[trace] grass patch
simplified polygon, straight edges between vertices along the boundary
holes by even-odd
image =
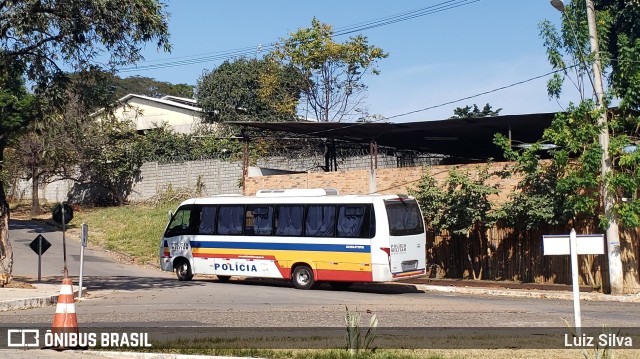
[[[94,208],[82,208],[74,212],[74,218],[69,227],[73,234],[79,235],[80,225],[85,222],[89,228],[89,243],[130,257],[136,264],[158,264],[159,243],[168,220],[167,214],[168,210],[175,210],[178,202],[165,202],[155,206],[139,205],[127,205],[118,207]]]
[[[437,354],[430,353],[424,350],[381,350],[373,352],[368,351],[366,352],[351,353],[344,349],[256,349],[160,349],[155,348],[150,352],[157,353],[188,355],[225,356],[236,357],[251,357],[281,359],[442,359],[447,358]],[[455,354],[452,358],[464,358]]]

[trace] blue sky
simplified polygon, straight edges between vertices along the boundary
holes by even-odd
[[[472,3],[468,0],[467,5],[360,32],[373,44],[389,53],[389,57],[379,62],[380,75],[365,78],[369,88],[366,101],[369,113],[389,117],[435,106],[492,90],[551,72],[537,26],[544,18],[559,24],[561,14],[549,5],[549,0],[482,0]],[[119,73],[122,77],[141,75],[173,83],[195,84],[204,71],[212,70],[222,62],[219,55],[230,50],[243,49],[260,54],[260,47],[278,40],[303,27],[309,27],[313,16],[337,29],[447,2],[443,0],[361,1],[344,0],[302,1],[196,0],[182,1],[167,1],[167,10],[170,14],[169,26],[173,48],[171,53],[158,52],[153,45],[143,51],[146,61],[139,63],[138,67],[216,56],[217,60],[195,64],[143,71],[137,70]],[[517,114],[559,111],[576,97],[569,87],[559,103],[547,97],[546,77],[489,94],[404,116],[395,117],[390,121],[399,122],[432,120],[450,117],[455,107],[476,103],[481,106],[488,102],[495,108],[503,108],[501,114]],[[341,42],[348,40],[346,35],[335,39]]]

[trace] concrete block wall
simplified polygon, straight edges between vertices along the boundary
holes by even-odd
[[[208,160],[169,163],[149,162],[144,164],[128,198],[132,202],[147,200],[166,190],[170,187],[174,190],[187,190],[193,193],[200,182],[202,196],[209,196],[219,194],[238,194],[243,193],[241,186],[242,178],[242,164],[239,160],[234,162],[212,159]],[[258,161],[259,166],[269,168],[305,172],[297,174],[249,177],[246,184],[246,194],[253,194],[259,189],[288,188],[337,188],[343,194],[367,194],[374,185],[371,181],[369,156],[363,156],[344,161],[340,166],[352,169],[333,172],[324,172],[318,166],[316,158],[289,160],[282,158],[271,157]],[[407,193],[408,188],[414,188],[421,177],[424,166],[396,168],[396,159],[391,156],[378,156],[378,167],[375,178],[376,193],[389,194]],[[73,181],[55,181],[40,190],[40,198],[45,201],[56,202],[67,200],[67,195],[73,186]],[[30,181],[21,181],[15,191],[18,199],[27,200],[31,198],[31,188]],[[451,166],[429,166],[432,174],[439,180],[445,179]],[[517,178],[499,182],[504,189],[499,196],[504,199],[517,182]],[[473,167],[478,165],[455,166],[464,170],[468,167],[473,174]],[[493,169],[500,169],[504,164],[493,164]],[[497,183],[498,179],[492,178]]]
[[[240,162],[229,162],[215,159],[211,160],[192,161],[169,163],[147,162],[141,168],[141,173],[134,185],[128,200],[133,202],[146,200],[169,188],[176,190],[184,189],[194,192],[200,182],[201,188],[201,195],[206,196],[218,194],[241,194],[242,166]]]
[[[256,165],[261,167],[291,171],[306,172],[323,172],[322,168],[325,164],[324,156],[319,156],[299,158],[293,158],[272,156],[259,159],[256,161]],[[337,158],[338,170],[344,171],[370,168],[370,156],[354,156],[346,158]],[[394,168],[398,165],[395,156],[379,155],[377,159],[378,168]]]
[[[43,185],[39,188],[38,193],[39,199],[41,204],[63,202],[67,200],[68,193],[73,186],[74,181],[70,180],[55,180]],[[32,196],[32,180],[20,180],[16,183],[15,188],[11,188],[9,192],[9,196],[19,201],[31,200]]]

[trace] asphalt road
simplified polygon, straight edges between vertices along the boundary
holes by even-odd
[[[80,326],[166,326],[267,327],[344,326],[345,306],[363,312],[363,321],[375,312],[381,326],[402,327],[565,327],[565,320],[573,319],[573,305],[571,301],[564,300],[491,297],[425,292],[413,285],[399,284],[367,284],[355,285],[347,291],[335,291],[326,286],[310,291],[296,290],[288,282],[269,280],[232,280],[228,283],[219,283],[213,278],[196,277],[192,282],[179,282],[171,273],[116,262],[104,251],[89,248],[85,253],[85,284],[89,289],[88,295],[76,304]],[[27,245],[39,233],[43,234],[53,245],[43,257],[43,272],[46,281],[57,282],[62,269],[61,233],[51,229],[41,228],[39,222],[11,220],[10,235],[14,248],[14,275],[34,278],[37,271],[37,257]],[[621,326],[637,327],[640,322],[639,304],[612,302],[582,302],[582,322],[584,327]],[[50,319],[54,309],[50,307],[0,313],[0,322],[23,323],[47,323]],[[79,246],[77,241],[67,238],[68,267],[71,276],[77,276],[79,265]]]
[[[63,244],[63,238],[62,231],[54,227],[46,225],[42,221],[22,220],[11,220],[9,224],[9,235],[14,253],[14,259],[13,276],[38,278],[38,256],[28,245],[40,234],[52,245],[42,256],[41,273],[42,278],[62,275],[64,267]],[[113,259],[115,255],[94,247],[86,247],[84,254],[84,264],[83,275],[100,277],[109,276],[150,276],[162,274],[157,271],[141,267],[134,267],[128,264],[118,262]],[[71,235],[65,235],[67,267],[70,277],[79,277],[81,248],[79,241]],[[89,227],[89,237],[92,231]],[[87,281],[86,285],[93,285]]]

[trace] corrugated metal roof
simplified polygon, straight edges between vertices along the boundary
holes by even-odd
[[[439,154],[473,159],[502,158],[502,151],[493,144],[494,134],[499,133],[511,137],[514,144],[535,142],[540,139],[545,128],[550,125],[555,113],[540,113],[536,114],[508,115],[491,117],[456,119],[402,123],[343,123],[321,122],[230,122],[233,124],[266,131],[289,133],[320,138],[327,138],[356,143],[367,143],[374,141],[381,146],[407,150],[414,150],[426,153]]]

